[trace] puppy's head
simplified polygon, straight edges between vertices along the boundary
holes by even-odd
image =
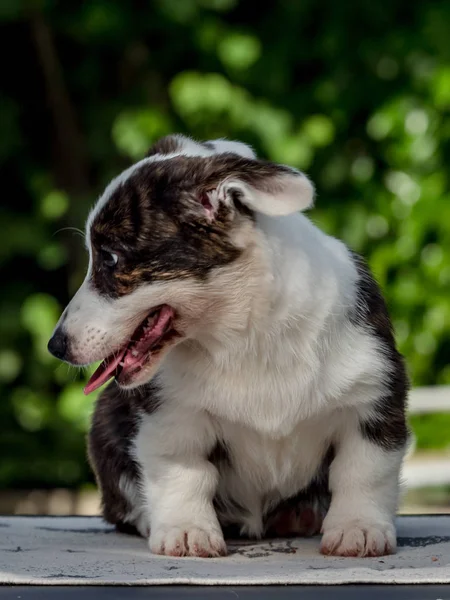
[[[244,264],[249,265],[257,229],[255,213],[281,216],[305,209],[312,203],[313,187],[305,176],[292,168],[258,160],[250,148],[241,143],[222,140],[200,143],[181,136],[170,136],[159,141],[145,158],[124,172],[110,183],[89,216],[86,227],[86,238],[90,259],[87,277],[62,315],[49,344],[49,350],[60,359],[78,366],[103,361],[85,388],[87,394],[114,376],[121,386],[131,388],[145,383],[150,379],[164,355],[176,344],[185,339],[200,337],[205,330],[239,320],[239,305],[248,277]]]

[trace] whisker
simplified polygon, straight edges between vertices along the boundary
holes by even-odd
[[[52,237],[59,233],[63,231],[71,231],[79,235],[84,239],[85,239],[85,234],[81,229],[74,227],[73,227],[67,226],[69,227],[64,227],[59,229],[55,232],[53,233]]]

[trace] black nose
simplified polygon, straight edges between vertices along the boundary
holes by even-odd
[[[67,336],[61,328],[58,328],[48,343],[48,351],[54,356],[59,359],[63,359],[66,358],[67,346]]]

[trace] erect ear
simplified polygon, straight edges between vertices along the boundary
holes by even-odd
[[[182,136],[172,135],[167,135],[154,143],[147,152],[146,157],[149,157],[161,154],[162,155],[167,155],[179,152],[182,146]]]
[[[154,143],[147,153],[145,157],[154,157],[161,154],[161,158],[174,155],[207,157],[218,154],[233,154],[245,158],[257,158],[251,147],[239,141],[229,140],[223,138],[204,142],[200,142],[180,134],[171,134],[160,139]]]
[[[248,159],[238,159],[224,178],[209,197],[212,206],[222,202],[230,202],[236,199],[253,211],[273,216],[282,216],[305,210],[312,206],[314,197],[314,187],[310,180],[302,173],[293,168],[286,166],[264,161]]]
[[[239,141],[224,139],[226,138],[219,138],[221,139],[211,140],[204,142],[205,146],[211,149],[214,153],[219,154],[228,153],[235,154],[244,158],[256,158],[256,154],[250,146]]]

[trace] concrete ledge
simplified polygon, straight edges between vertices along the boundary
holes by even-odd
[[[450,412],[450,386],[431,386],[427,387],[415,388],[411,390],[409,400],[409,410],[410,414],[425,414],[437,412]]]
[[[352,559],[322,557],[318,552],[319,538],[283,540],[255,543],[229,541],[229,557],[220,559],[171,558],[151,556],[145,540],[115,533],[97,517],[0,517],[0,584],[71,585],[212,585],[323,584],[383,584],[450,583],[450,516],[403,516],[398,518],[398,535],[399,549],[396,555],[382,558]]]

